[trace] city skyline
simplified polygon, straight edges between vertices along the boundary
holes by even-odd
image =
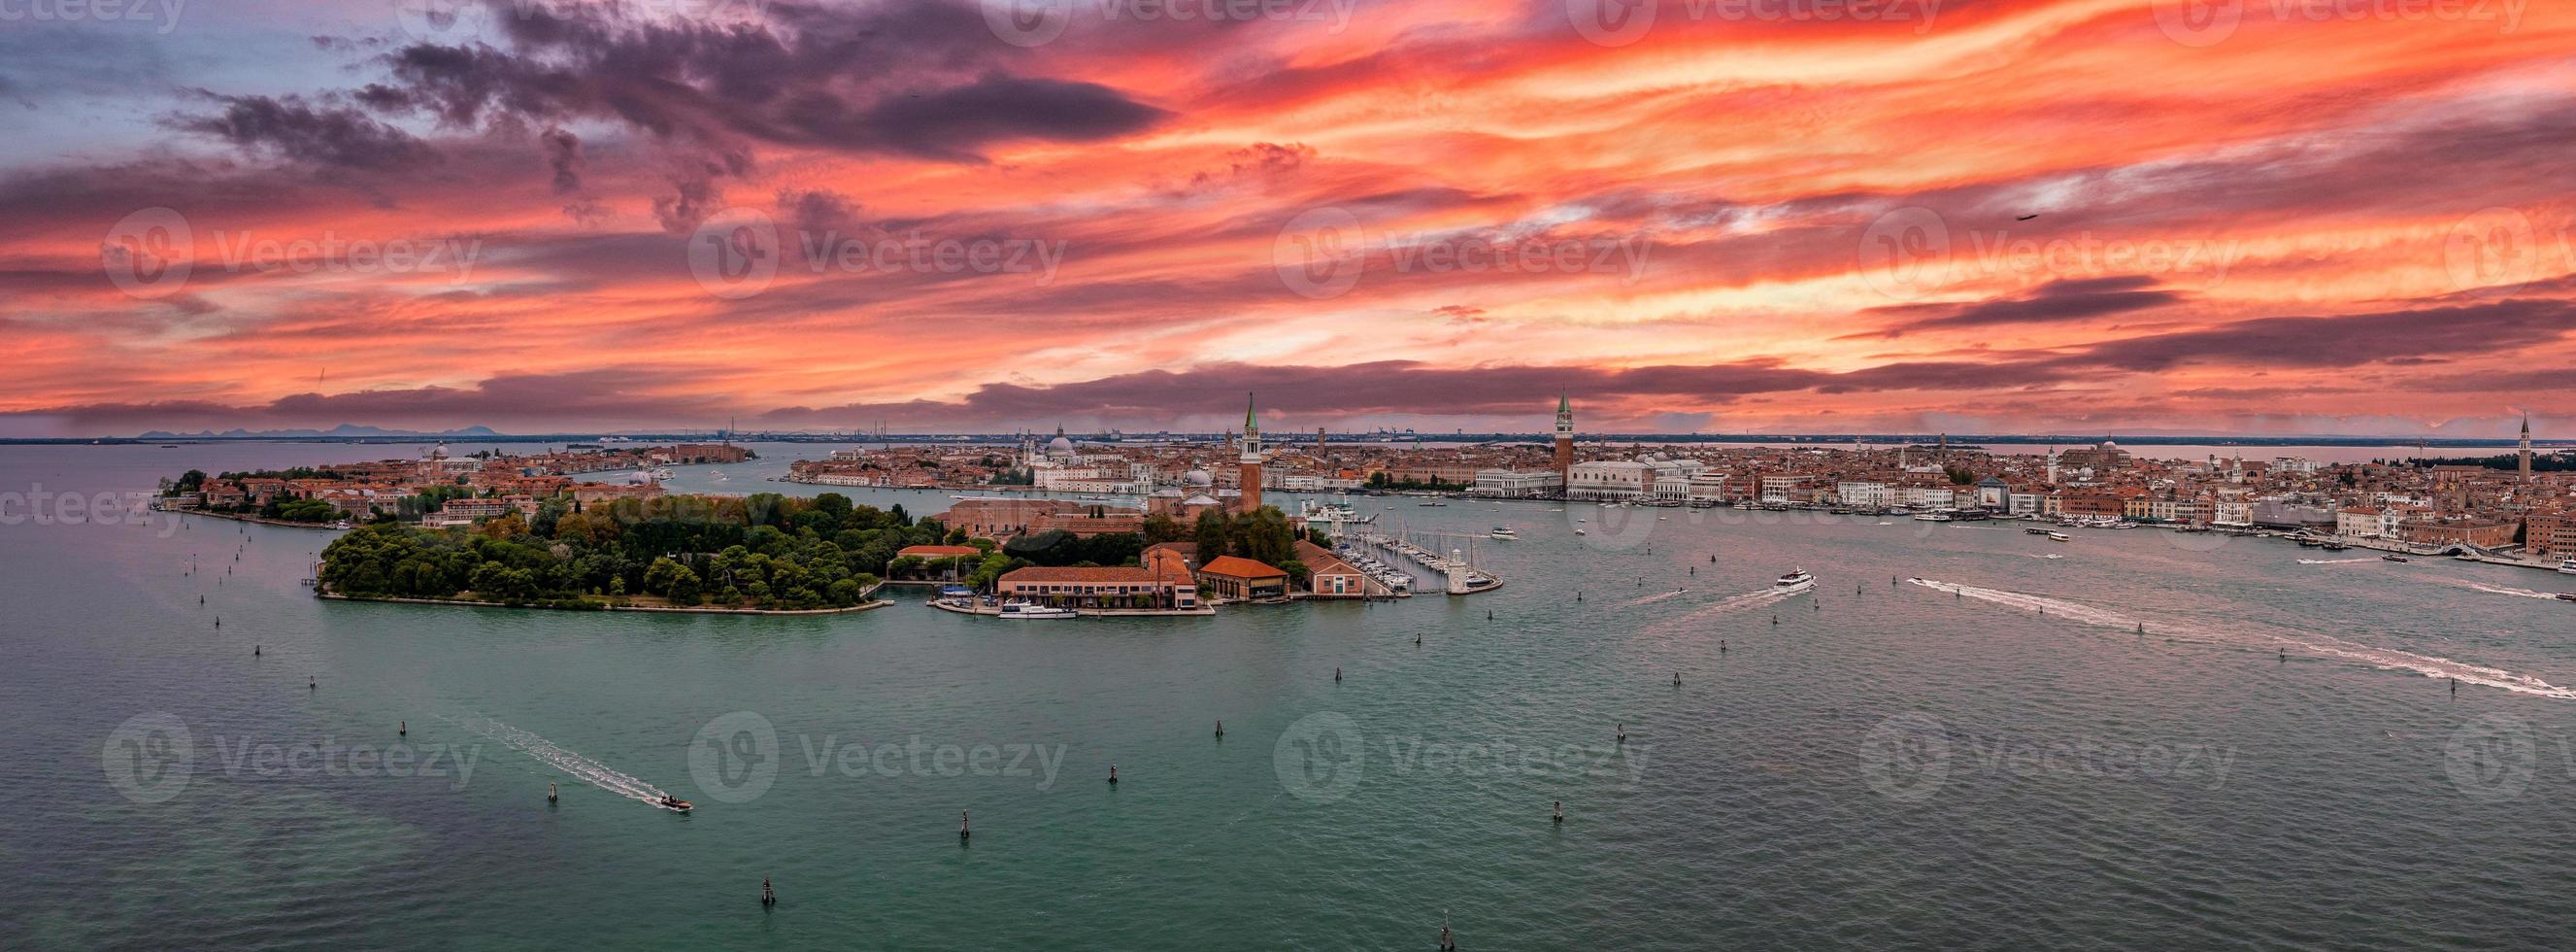
[[[2144,0],[1874,7],[1883,17],[1771,19],[1756,6],[1670,4],[1592,20],[1600,4],[1296,3],[1237,22],[1104,15],[1104,5],[1026,3],[1035,20],[952,0],[907,4],[386,4],[180,8],[161,22],[17,22],[0,40],[0,105],[16,143],[0,174],[0,322],[19,339],[0,393],[0,438],[335,427],[594,433],[726,420],[757,430],[1218,432],[1234,394],[1255,390],[1273,431],[1547,432],[1546,398],[1570,392],[1589,432],[2317,435],[2511,439],[2527,413],[2542,436],[2576,431],[2576,256],[2570,256],[2570,16],[2549,10],[2311,21],[2259,4],[2214,24]]]

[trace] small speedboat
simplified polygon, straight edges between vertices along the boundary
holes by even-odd
[[[689,801],[680,799],[666,794],[656,801],[655,805],[680,813],[687,813],[693,810],[693,804]]]
[[[2576,602],[2576,593],[2561,593],[2554,595],[2558,600]]]
[[[1815,577],[1799,568],[1780,577],[1775,583],[1775,589],[1788,589],[1800,587],[1811,584],[1815,581]]]
[[[2072,538],[2063,533],[2055,532],[2050,532],[2046,535],[2051,541],[2060,542],[2070,542]]]

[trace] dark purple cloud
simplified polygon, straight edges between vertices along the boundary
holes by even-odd
[[[166,122],[174,128],[217,137],[248,151],[265,152],[296,162],[356,171],[396,171],[435,162],[438,155],[428,144],[402,130],[346,106],[317,106],[299,97],[215,96],[224,108],[213,116],[173,117]]]

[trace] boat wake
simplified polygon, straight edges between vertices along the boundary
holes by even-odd
[[[589,785],[659,807],[666,796],[666,792],[651,784],[613,769],[585,756],[561,747],[535,734],[478,714],[468,714],[462,717],[441,717],[520,752],[524,753]]]
[[[2350,564],[2381,561],[2373,556],[2363,558],[2335,559],[2297,559],[2298,564],[2305,565],[2327,565]]]
[[[1686,590],[1678,589],[1672,591],[1641,597],[1625,603],[1620,607],[1630,607],[1658,602],[1686,594]]]
[[[2491,585],[2463,579],[2437,579],[2445,583],[2493,594],[2549,600],[2555,600],[2557,596],[2551,593],[2512,587]]]
[[[1782,588],[1777,587],[1726,597],[1667,621],[1663,627],[1676,626],[1716,616],[1752,610],[1776,604],[1796,596],[1806,594],[1813,589],[1815,583],[1809,582],[1797,586]]]
[[[2292,650],[2340,658],[2384,670],[2408,670],[2432,679],[2449,679],[2543,697],[2576,700],[2576,689],[2558,686],[2539,678],[2503,669],[2399,650],[2367,645],[2320,633],[2292,631],[2224,630],[2167,621],[2155,621],[2066,600],[1917,577],[1911,583],[1967,598],[2045,613],[2048,617],[2111,629],[2132,630],[2146,624],[2155,635],[2169,639],[2267,651]]]

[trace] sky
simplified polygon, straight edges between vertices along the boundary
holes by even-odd
[[[358,425],[544,432],[658,428],[1211,431],[1238,423],[1247,391],[1272,429],[1542,432],[1566,393],[1586,431],[2510,436],[2526,413],[2543,437],[2576,428],[2576,7],[2523,0],[636,0],[0,1],[0,438]]]

